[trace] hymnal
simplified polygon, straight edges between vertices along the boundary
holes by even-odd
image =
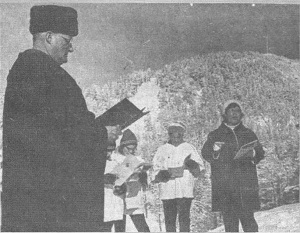
[[[254,155],[253,154],[252,152],[254,149],[258,144],[258,140],[254,140],[254,141],[248,143],[242,146],[239,150],[234,158],[235,160],[237,159],[241,159],[246,157],[250,157]]]
[[[152,167],[152,164],[145,162],[140,161],[139,159],[132,155],[128,155],[121,164],[118,165],[109,173],[117,175],[118,178],[117,179],[115,183],[115,185],[121,185],[125,182],[135,173],[141,172],[142,171],[146,171]]]
[[[131,102],[126,98],[124,98],[124,99],[109,109],[101,115],[100,116],[96,118],[96,121],[105,126],[109,126],[120,125],[121,130],[125,129],[127,127],[139,119],[143,116],[149,113],[149,111],[143,113],[144,109],[139,110],[141,109],[138,108]]]

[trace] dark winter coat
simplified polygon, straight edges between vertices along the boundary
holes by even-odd
[[[212,198],[212,211],[224,211],[232,205],[237,208],[241,208],[249,210],[258,210],[260,207],[258,192],[259,191],[256,165],[260,160],[264,158],[264,152],[260,143],[255,149],[255,156],[252,161],[251,159],[240,161],[233,160],[233,159],[240,147],[248,143],[257,139],[257,137],[254,132],[247,128],[241,123],[233,130],[222,123],[219,128],[209,133],[208,138],[202,149],[202,157],[209,162],[211,166]],[[214,151],[213,148],[215,142],[224,142],[224,144],[219,151]]]
[[[103,177],[106,159],[107,132],[105,126],[95,125],[95,115],[88,111],[86,103],[80,88],[72,77],[49,56],[40,51],[31,49],[20,54],[9,73],[8,77],[4,103],[3,124],[3,182],[2,205],[2,231],[98,231],[103,217],[103,198],[104,192]]]

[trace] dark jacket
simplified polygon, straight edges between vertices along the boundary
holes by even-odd
[[[259,191],[256,165],[260,160],[264,158],[264,152],[260,143],[255,149],[255,156],[252,161],[251,159],[239,161],[233,159],[240,147],[248,143],[257,139],[257,137],[254,132],[247,128],[241,123],[233,130],[222,123],[219,128],[209,133],[208,138],[202,149],[202,157],[211,164],[212,199],[212,211],[224,211],[233,204],[237,208],[241,208],[249,210],[258,210],[260,207],[258,192]],[[225,143],[219,151],[214,151],[213,148],[215,142],[223,142]]]
[[[20,54],[9,73],[8,77],[4,103],[3,124],[3,182],[2,205],[2,231],[99,231],[99,226],[103,218],[103,201],[104,189],[103,178],[106,159],[107,132],[105,126],[95,125],[95,115],[88,111],[85,100],[79,87],[73,78],[50,57],[41,51],[30,49]]]

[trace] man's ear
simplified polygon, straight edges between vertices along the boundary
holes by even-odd
[[[51,31],[47,31],[49,32],[46,32],[45,39],[46,43],[51,44],[53,40],[53,33]]]

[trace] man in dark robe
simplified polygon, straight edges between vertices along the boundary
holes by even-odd
[[[258,225],[254,217],[254,211],[260,209],[258,180],[256,166],[264,157],[264,152],[263,148],[254,132],[250,129],[245,127],[242,122],[243,114],[241,102],[234,100],[230,100],[225,103],[223,109],[223,121],[217,129],[209,133],[207,140],[202,149],[202,157],[209,162],[211,166],[212,198],[212,211],[221,211],[222,213],[226,232],[239,232],[239,222],[241,222],[244,232],[258,232]],[[245,145],[253,142],[253,146],[247,148],[241,149]],[[243,156],[235,160],[238,150]]]
[[[87,109],[86,103],[81,90],[75,81],[60,65],[67,62],[69,52],[73,52],[72,38],[78,34],[77,12],[74,8],[52,5],[32,6],[30,13],[30,31],[33,36],[33,48],[20,53],[8,75],[4,102],[3,125],[3,189],[1,202],[2,206],[2,231],[100,231],[103,221],[103,205],[104,187],[103,180],[106,157],[107,142],[116,140],[120,132],[117,126],[106,127],[95,120],[95,115]]]

